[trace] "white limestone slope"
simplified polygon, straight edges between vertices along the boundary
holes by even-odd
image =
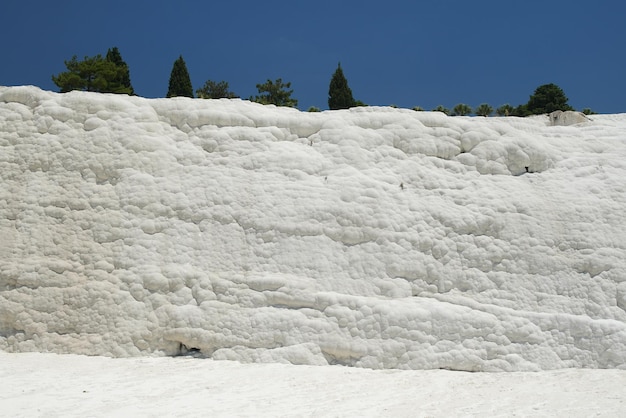
[[[626,115],[593,115],[587,123],[551,127],[548,117],[520,118],[447,117],[443,114],[384,108],[367,108],[311,113],[235,100],[154,99],[75,92],[60,95],[30,87],[0,87],[0,349],[10,352],[33,351],[118,356],[184,353],[188,348],[216,359],[303,364],[341,364],[375,368],[443,368],[478,371],[538,370],[569,367],[626,368],[626,332]]]

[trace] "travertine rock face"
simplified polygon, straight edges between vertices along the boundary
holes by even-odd
[[[580,112],[570,111],[562,111],[558,110],[549,114],[550,121],[551,125],[556,126],[567,126],[582,123],[588,122],[589,118],[584,114]]]
[[[623,367],[626,363],[626,187],[626,115],[599,115],[586,124],[553,128],[544,119],[447,117],[443,114],[386,108],[367,108],[311,113],[235,100],[154,99],[87,93],[54,94],[31,87],[0,87],[0,349],[7,351],[48,351],[117,356],[168,355],[192,352],[217,359],[347,365],[377,368],[445,368],[465,370],[532,370],[571,367]]]

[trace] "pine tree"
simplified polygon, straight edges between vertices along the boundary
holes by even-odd
[[[52,80],[60,89],[61,93],[77,90],[106,93],[120,93],[131,94],[131,90],[128,88],[119,84],[118,80],[120,76],[121,68],[114,63],[109,61],[100,55],[92,57],[86,57],[80,62],[75,55],[71,60],[65,62],[68,71],[52,76]]]
[[[445,114],[446,115],[450,115],[451,113],[450,109],[447,108],[442,105],[438,105],[437,107],[432,110],[436,112],[441,112]]]
[[[119,51],[118,47],[113,47],[107,51],[106,60],[111,63],[115,64],[118,69],[115,79],[111,83],[111,88],[121,90],[125,90],[124,92],[130,95],[135,95],[134,90],[131,84],[130,77],[129,68],[127,64],[123,60]],[[110,92],[116,92],[115,90]]]
[[[563,111],[572,110],[574,109],[567,103],[568,99],[561,88],[554,84],[550,83],[538,87],[530,98],[526,106],[528,111],[532,114],[541,114],[550,113],[559,110]]]
[[[479,116],[483,116],[486,117],[492,114],[493,112],[493,107],[486,103],[482,103],[475,109],[474,113]]]
[[[265,83],[256,85],[258,91],[260,95],[254,97],[250,97],[250,100],[262,104],[273,104],[278,106],[297,107],[298,101],[290,97],[293,92],[293,89],[289,90],[291,86],[291,82],[283,83],[281,78],[276,79],[278,80],[272,81],[268,79]]]
[[[239,97],[236,94],[229,90],[229,86],[228,82],[224,81],[216,82],[211,80],[207,80],[202,88],[196,90],[196,97],[201,98],[208,99],[231,98],[235,98]]]
[[[472,111],[471,107],[467,104],[459,103],[453,109],[452,115],[457,116],[464,116],[469,115]]]
[[[356,102],[353,97],[352,92],[348,85],[347,79],[345,77],[342,69],[340,63],[339,63],[337,68],[330,81],[328,97],[328,105],[330,110],[345,109],[356,106]]]
[[[193,97],[193,90],[186,64],[181,54],[181,56],[174,62],[170,77],[168,91],[166,96],[167,98],[179,96],[186,97]]]
[[[499,116],[510,116],[514,115],[514,107],[507,103],[501,106],[496,109],[496,114]]]

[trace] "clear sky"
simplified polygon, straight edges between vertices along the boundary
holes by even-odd
[[[590,108],[599,113],[626,113],[626,2],[614,0],[551,2],[532,0],[508,2],[497,1],[335,0],[296,1],[274,0],[191,1],[185,0],[34,1],[6,0],[2,4],[0,85],[32,84],[48,90],[58,90],[50,76],[65,70],[64,60],[106,53],[107,49],[116,45],[130,68],[133,87],[140,97],[165,97],[173,63],[181,54],[187,65],[195,91],[207,80],[227,81],[232,91],[244,98],[257,94],[256,84],[279,78],[291,82],[300,110],[315,106],[326,110],[329,81],[340,61],[355,98],[371,105],[420,106],[429,110],[441,104],[452,109],[457,103],[502,105],[526,103],[536,87],[550,82],[560,86],[576,109]]]

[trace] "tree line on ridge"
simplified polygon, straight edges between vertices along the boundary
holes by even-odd
[[[93,57],[87,57],[79,61],[76,56],[64,63],[68,70],[52,76],[52,80],[59,88],[61,93],[76,90],[134,95],[134,90],[131,84],[129,67],[122,58],[118,47],[109,48],[105,57],[99,54]],[[495,109],[485,102],[473,109],[468,105],[460,103],[450,109],[441,105],[431,110],[454,116],[465,116],[473,113],[479,116],[491,116],[494,112],[499,116],[525,116],[549,113],[558,110],[575,110],[567,103],[568,99],[561,88],[552,83],[537,87],[528,102],[514,107],[509,104],[505,104]],[[297,107],[298,102],[292,95],[291,83],[279,79],[257,84],[258,95],[249,97],[248,100],[263,104],[273,104],[279,106]],[[340,63],[330,79],[328,95],[328,107],[332,110],[343,109],[367,105],[361,101],[355,100]],[[194,92],[185,61],[181,55],[174,63],[171,72],[166,97],[194,97]],[[228,82],[207,80],[203,86],[195,91],[195,97],[207,99],[230,98],[240,98],[229,87]],[[320,111],[319,107],[310,107],[307,111]],[[591,109],[585,108],[582,113],[591,114]],[[425,110],[420,107],[413,107],[417,111]]]

